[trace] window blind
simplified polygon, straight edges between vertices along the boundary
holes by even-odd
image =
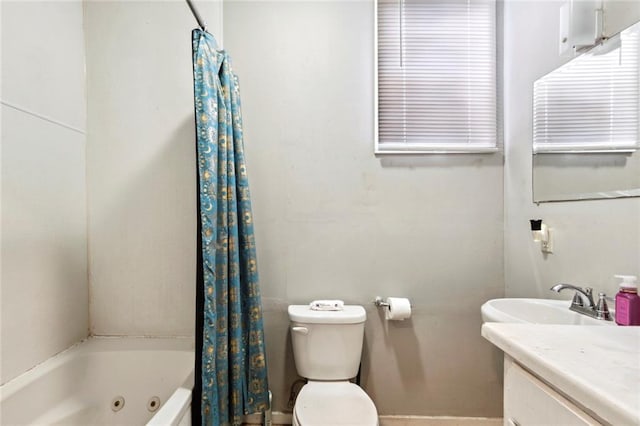
[[[620,46],[604,54],[598,54],[597,50],[577,58],[555,71],[539,79],[534,85],[534,152],[585,152],[592,151],[603,152],[628,151],[640,148],[638,140],[639,90],[640,69],[638,62],[638,32],[627,30],[620,35]]]
[[[496,26],[495,0],[377,0],[377,129],[376,152],[471,151],[496,150]]]

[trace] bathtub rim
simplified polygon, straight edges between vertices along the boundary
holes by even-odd
[[[106,348],[117,342],[135,342],[142,346],[163,342],[167,344],[171,347],[163,350],[194,350],[194,337],[183,336],[90,336],[82,340],[61,351],[5,383],[0,386],[0,407],[4,400],[10,398],[25,387],[29,385],[47,373],[63,365],[70,360],[92,352],[100,352],[94,349]],[[113,351],[124,350],[122,351],[136,350],[135,348],[123,346],[119,348],[116,347],[107,349]],[[152,350],[149,348],[138,348],[138,350]],[[184,384],[189,378],[188,376],[183,383]],[[194,374],[190,372],[190,377]]]

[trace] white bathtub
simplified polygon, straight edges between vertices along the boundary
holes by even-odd
[[[136,338],[122,337],[94,338],[88,339],[53,357],[0,387],[0,425],[22,425],[26,424],[47,425],[173,425],[190,424],[191,389],[193,385],[194,343],[191,338]],[[154,403],[153,397],[160,399]]]

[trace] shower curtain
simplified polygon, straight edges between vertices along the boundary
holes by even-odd
[[[243,150],[243,139],[238,82],[225,51],[219,50],[213,35],[196,28],[192,33],[195,117],[198,176],[198,281],[196,331],[196,373],[194,395],[194,424],[213,425],[240,425],[242,415],[263,411],[268,407],[268,389],[262,313],[249,189]]]

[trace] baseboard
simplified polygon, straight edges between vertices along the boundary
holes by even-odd
[[[291,425],[292,423],[292,413],[272,412],[272,426]],[[243,422],[243,426],[263,426],[263,418],[262,414],[253,414],[244,416]]]
[[[379,425],[382,426],[500,426],[504,423],[502,418],[463,417],[454,417],[414,416],[392,415],[381,415],[379,418]]]
[[[422,416],[382,415],[379,418],[379,426],[500,426],[504,423],[502,418],[461,417],[444,417]],[[292,425],[292,416],[290,413],[272,412],[272,422],[273,426]],[[248,426],[261,426],[263,420],[260,414],[245,416],[243,425]]]

